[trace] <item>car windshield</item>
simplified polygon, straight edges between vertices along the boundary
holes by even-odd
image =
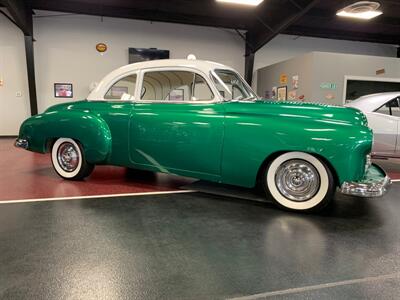
[[[213,80],[220,94],[226,101],[237,100],[254,100],[258,97],[256,95],[244,80],[236,73],[230,70],[214,70],[212,73]]]

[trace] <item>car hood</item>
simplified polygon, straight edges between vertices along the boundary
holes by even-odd
[[[288,118],[293,120],[298,119],[307,120],[305,119],[340,125],[355,125],[368,126],[367,120],[364,114],[359,110],[354,108],[334,106],[316,103],[294,102],[284,102],[270,101],[261,99],[254,101],[232,101],[226,104],[226,110],[227,114],[246,114]]]

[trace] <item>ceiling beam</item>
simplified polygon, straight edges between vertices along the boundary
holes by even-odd
[[[315,28],[300,26],[292,26],[281,32],[286,34],[302,36],[306,36],[324,38],[344,40],[350,40],[355,41],[368,42],[399,45],[400,43],[400,37],[397,35],[391,35],[375,34],[358,32],[335,30],[331,30],[324,28]]]
[[[249,24],[253,21],[250,15],[241,17],[237,17],[237,15],[224,14],[221,16],[211,16],[198,14],[194,14],[194,10],[189,10],[185,13],[181,12],[161,10],[160,7],[143,6],[139,6],[136,2],[131,2],[131,6],[127,7],[100,4],[96,3],[84,3],[76,1],[55,1],[33,0],[32,4],[34,9],[50,10],[71,13],[83,14],[101,16],[121,18],[137,19],[142,20],[184,24],[206,26],[245,30],[249,27]]]
[[[299,5],[298,0],[290,0],[289,3],[291,3],[293,7],[290,10],[286,2],[279,1],[283,4],[280,11],[283,11],[287,12],[285,17],[280,18],[279,23],[273,25],[271,24],[275,23],[273,18],[276,13],[268,11],[268,6],[264,6],[261,13],[257,14],[258,25],[249,30],[249,41],[253,46],[253,51],[256,52],[276,36],[298,21],[301,18],[312,8],[320,1],[318,0],[313,0],[301,1],[306,4]],[[263,15],[263,17],[259,16]],[[271,19],[272,21],[268,21]]]
[[[32,11],[24,0],[3,0],[2,3],[7,9],[9,13],[12,17],[17,26],[23,31],[24,35],[29,36],[33,36],[32,12]]]

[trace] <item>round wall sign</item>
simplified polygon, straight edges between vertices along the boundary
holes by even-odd
[[[101,53],[105,53],[103,52],[107,51],[107,45],[104,43],[98,43],[96,46],[96,50]]]

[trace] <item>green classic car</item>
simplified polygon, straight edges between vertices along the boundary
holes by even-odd
[[[103,79],[85,100],[52,106],[43,113],[29,118],[22,124],[16,146],[32,151],[42,153],[50,152],[55,171],[65,179],[80,180],[90,175],[95,165],[106,164],[175,174],[250,188],[260,184],[268,197],[281,207],[298,211],[314,211],[325,207],[332,199],[337,187],[343,193],[357,196],[374,197],[383,195],[391,182],[384,171],[370,162],[372,134],[364,114],[355,109],[305,103],[276,102],[259,99],[249,86],[235,70],[217,63],[195,60],[159,60],[128,65],[113,71]]]

